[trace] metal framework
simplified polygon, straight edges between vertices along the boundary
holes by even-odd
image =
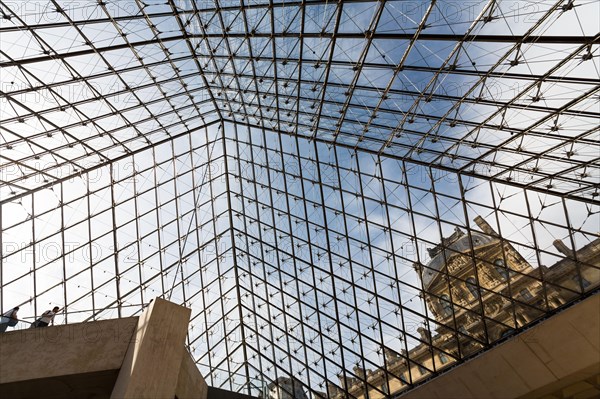
[[[352,397],[368,391],[375,397],[389,393],[392,379],[402,379],[404,391],[443,371],[445,365],[418,363],[420,375],[399,375],[384,352],[400,353],[407,365],[420,362],[412,354],[422,346],[462,361],[473,353],[447,351],[416,331],[420,328],[435,336],[444,328],[456,336],[459,347],[466,338],[481,352],[498,340],[486,331],[471,336],[457,322],[442,324],[426,305],[427,290],[418,271],[431,260],[426,248],[438,245],[457,228],[471,237],[481,232],[472,220],[482,215],[505,244],[517,249],[535,273],[514,273],[544,286],[541,300],[530,306],[510,286],[496,293],[507,301],[512,322],[492,320],[483,303],[472,313],[487,323],[500,323],[514,333],[526,325],[520,318],[524,306],[540,320],[555,311],[549,292],[557,284],[546,279],[546,268],[564,258],[552,245],[559,238],[574,252],[599,238],[600,127],[599,1],[591,0],[527,1],[275,0],[46,0],[19,2],[0,0],[0,175],[1,239],[0,308],[22,305],[21,315],[37,316],[52,304],[65,305],[64,323],[138,314],[152,298],[159,295],[192,308],[188,346],[211,385],[256,395],[279,377],[296,378],[309,397]],[[569,289],[573,302],[589,292],[581,267],[599,267],[576,258],[572,272],[578,287]],[[463,300],[449,298],[453,315],[466,307]],[[464,256],[481,262],[473,241]],[[448,289],[464,281],[446,271]],[[470,287],[487,292],[476,271]],[[375,370],[385,383],[360,370]]]

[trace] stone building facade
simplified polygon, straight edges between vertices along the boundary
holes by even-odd
[[[339,385],[355,398],[374,399],[392,397],[403,392],[410,382],[416,383],[428,378],[438,371],[450,366],[459,359],[470,355],[510,334],[515,330],[545,315],[586,291],[594,289],[600,282],[600,238],[574,252],[559,239],[553,245],[563,258],[552,266],[535,268],[508,242],[504,241],[482,217],[478,216],[474,220],[480,231],[473,231],[469,234],[457,228],[452,234],[435,247],[429,250],[430,260],[427,264],[414,264],[421,279],[425,300],[431,321],[429,328],[419,327],[415,336],[421,342],[407,352],[403,350],[398,353],[384,346],[385,367],[375,370],[364,370],[354,367],[354,377],[340,377]],[[328,389],[331,398],[348,397],[336,385],[330,384]],[[428,331],[435,331],[433,336]]]

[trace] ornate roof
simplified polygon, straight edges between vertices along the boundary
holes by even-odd
[[[442,243],[437,245],[434,249],[429,251],[433,256],[423,268],[421,274],[424,288],[428,289],[430,285],[438,274],[453,257],[462,254],[468,254],[477,249],[498,240],[485,234],[473,230],[469,235],[464,233],[458,228],[451,236],[442,240]]]

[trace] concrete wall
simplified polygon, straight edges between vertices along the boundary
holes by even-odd
[[[36,399],[40,398],[49,399],[71,399],[75,398],[100,399],[109,399],[113,387],[118,375],[118,370],[110,370],[106,371],[54,377],[0,384],[0,398],[5,399]]]
[[[189,356],[184,346],[191,310],[159,298],[156,298],[150,306],[139,318],[135,335],[136,339],[128,349],[111,397],[115,399],[174,399],[181,366],[185,356]],[[191,379],[182,377],[182,381],[193,382],[193,378]]]
[[[186,352],[183,357],[179,373],[175,394],[178,399],[207,399],[208,386],[198,369],[190,354]]]
[[[119,369],[131,341],[137,322],[137,317],[74,324],[7,332],[0,334],[0,384],[29,380]]]
[[[0,398],[36,398],[41,397],[53,399],[82,398],[111,399],[174,399],[206,399],[208,387],[184,345],[191,310],[157,298],[139,317],[109,320],[16,331],[0,334]]]
[[[471,360],[406,393],[402,398],[460,399],[501,398],[535,398],[551,394],[577,381],[595,379],[600,372],[600,294],[596,294]]]

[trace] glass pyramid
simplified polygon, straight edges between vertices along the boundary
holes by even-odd
[[[541,1],[270,0],[32,0],[0,2],[0,187],[2,263],[0,301],[2,312],[19,304],[26,321],[57,304],[67,308],[57,321],[68,323],[136,315],[157,295],[192,308],[188,345],[209,385],[259,396],[280,397],[299,390],[309,398],[380,397],[402,393],[594,291],[599,272],[599,200],[600,2],[579,0]]]

